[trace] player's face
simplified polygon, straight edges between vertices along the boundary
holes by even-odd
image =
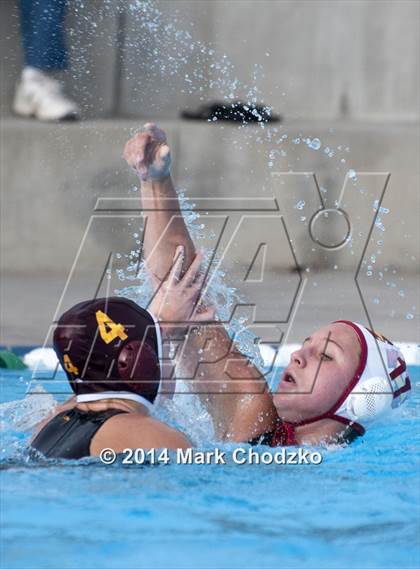
[[[293,353],[289,363],[282,376],[278,389],[274,396],[274,402],[280,417],[287,421],[295,422],[313,418],[327,412],[338,400],[354,376],[360,360],[361,350],[356,332],[350,327],[344,324],[334,323],[321,328],[305,339],[301,348]]]

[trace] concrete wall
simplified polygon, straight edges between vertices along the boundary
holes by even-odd
[[[116,116],[157,116],[174,119],[185,106],[198,104],[201,97],[246,96],[249,90],[289,118],[347,118],[382,120],[417,120],[419,109],[418,83],[419,79],[419,3],[409,0],[242,0],[157,0],[146,9],[130,9],[136,2],[91,0],[83,3],[75,0],[70,2],[67,25],[71,64],[67,79],[70,89],[81,105],[86,117]],[[1,82],[3,113],[7,113],[21,62],[21,54],[15,0],[1,0],[0,11],[3,60]],[[202,53],[203,46],[214,50],[214,54]],[[232,81],[235,77],[238,81],[232,90]]]
[[[391,172],[391,179],[382,206],[391,211],[382,216],[385,232],[378,231],[374,238],[385,241],[377,264],[389,264],[410,271],[418,268],[419,220],[419,125],[380,124],[305,122],[287,122],[281,131],[289,136],[281,146],[285,156],[278,155],[271,169],[268,164],[270,152],[275,145],[268,141],[258,142],[258,127],[239,128],[232,126],[187,123],[180,121],[168,121],[162,123],[168,134],[174,157],[174,175],[177,185],[186,188],[191,197],[273,198],[275,189],[271,172],[315,172],[331,207],[338,197],[349,167],[361,172],[379,173],[380,182],[384,172]],[[93,121],[76,124],[46,125],[12,118],[2,120],[3,145],[1,150],[2,228],[2,264],[4,269],[17,271],[70,270],[98,197],[136,198],[137,193],[129,193],[137,181],[122,159],[123,144],[137,124],[132,121]],[[129,248],[129,234],[125,240],[116,221],[115,229],[90,235],[89,254],[85,252],[80,269],[89,270],[98,257],[103,258],[105,249],[116,251]],[[309,203],[314,193],[303,178],[295,183],[287,182],[279,204],[291,211],[299,200]],[[298,146],[291,142],[297,136],[319,136],[324,148],[327,144],[336,149],[336,155],[330,159],[322,149],[314,151],[301,142]],[[374,198],[367,195],[367,181],[354,186],[360,201],[359,208],[373,210]],[[276,266],[290,267],[290,257],[279,255]],[[244,244],[241,251],[242,257],[249,257],[249,251]],[[301,232],[306,234],[307,226],[302,223]],[[346,163],[342,165],[340,156],[345,156]],[[342,145],[341,155],[336,148]]]
[[[217,45],[231,57],[241,79],[246,80],[252,63],[263,64],[264,76],[259,83],[262,98],[273,103],[281,112],[284,108],[289,116],[334,118],[343,114],[356,118],[374,117],[380,119],[385,117],[403,119],[418,117],[418,24],[419,4],[411,1],[354,0],[333,2],[329,0],[278,1],[264,0],[255,2],[241,0],[237,2],[216,2],[214,18]]]
[[[158,0],[154,2],[111,0],[70,1],[66,24],[71,65],[66,77],[68,88],[81,105],[83,114],[92,120],[75,125],[43,125],[11,118],[6,121],[21,63],[21,55],[16,0],[0,1],[2,55],[0,91],[2,98],[2,189],[4,265],[15,270],[69,268],[97,196],[121,196],[133,182],[120,158],[123,141],[142,119],[166,120],[176,160],[177,181],[195,195],[272,195],[268,154],[274,148],[278,155],[275,170],[314,171],[332,194],[337,194],[348,168],[363,171],[385,171],[393,174],[386,198],[392,207],[387,220],[394,228],[404,223],[403,233],[392,233],[384,253],[387,263],[412,268],[418,241],[419,122],[418,117],[419,6],[417,2],[380,0],[349,1],[309,0]],[[258,136],[254,127],[242,132],[234,127],[176,122],[180,109],[226,95],[267,101],[286,118],[279,131],[288,134],[287,152],[280,157],[280,146]],[[295,147],[289,142],[296,136],[321,137],[323,146],[319,152],[308,151],[304,144]],[[337,149],[339,145],[350,148],[343,166]],[[328,145],[337,150],[333,159],[327,159],[323,150]],[[92,121],[93,117],[113,117],[118,122]],[[51,243],[50,227],[61,229]],[[132,117],[131,122],[121,122],[121,117]],[[35,258],[29,243],[38,250]]]

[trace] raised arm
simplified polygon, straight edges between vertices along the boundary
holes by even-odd
[[[187,230],[180,208],[170,171],[171,165],[171,156],[165,133],[152,123],[147,123],[143,130],[126,143],[124,151],[124,157],[128,164],[136,171],[140,182],[142,207],[146,217],[146,227],[144,241],[145,259],[149,268],[158,278],[163,279],[170,269],[177,246],[182,246],[184,250],[184,270],[191,265],[196,253],[194,245]]]
[[[194,379],[194,387],[213,418],[216,431],[221,438],[238,441],[246,441],[275,427],[278,417],[266,384],[260,373],[245,356],[236,350],[222,324],[201,325],[199,330],[190,328],[183,349],[178,356],[177,367],[182,376]],[[145,258],[150,271],[161,280],[167,274],[172,264],[175,250],[179,245],[184,248],[183,272],[190,266],[197,254],[179,208],[178,199],[170,173],[171,157],[165,134],[152,123],[147,123],[143,131],[127,142],[124,152],[124,156],[129,165],[135,169],[140,179],[142,206],[147,216],[144,244]]]
[[[177,362],[177,376],[192,380],[194,389],[212,416],[216,432],[221,439],[235,441],[248,441],[263,433],[273,430],[279,421],[267,384],[258,369],[250,363],[246,356],[239,352],[222,324],[214,323],[190,328]]]

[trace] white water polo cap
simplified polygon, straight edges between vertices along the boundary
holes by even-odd
[[[294,427],[313,423],[323,419],[329,418],[350,426],[360,435],[363,435],[370,424],[387,412],[400,406],[407,398],[411,389],[411,384],[407,372],[405,360],[399,349],[380,334],[371,331],[360,324],[344,320],[333,322],[347,325],[355,331],[358,337],[361,348],[361,356],[355,374],[338,400],[328,411],[320,415],[294,424]]]
[[[387,412],[400,406],[407,398],[411,389],[410,379],[408,375],[404,358],[399,349],[383,336],[366,328],[360,324],[342,320],[337,322],[351,327],[357,333],[361,348],[361,355],[359,365],[349,385],[334,407],[328,412],[328,416],[351,426],[362,435],[369,425]]]

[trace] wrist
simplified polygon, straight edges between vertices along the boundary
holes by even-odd
[[[164,193],[173,190],[173,184],[170,172],[168,174],[163,176],[159,178],[154,178],[156,179],[151,178],[144,180],[139,176],[142,191],[147,191],[153,193]]]

